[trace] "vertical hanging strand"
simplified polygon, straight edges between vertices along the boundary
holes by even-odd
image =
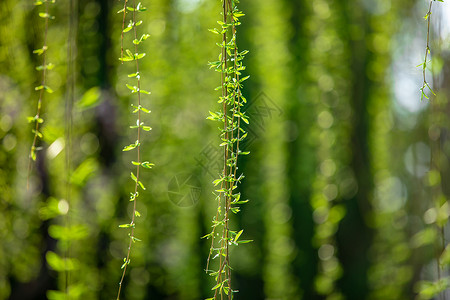
[[[421,94],[421,99],[422,101],[424,97],[427,99],[429,99],[425,92],[425,89],[428,88],[434,96],[436,96],[435,92],[432,89],[426,79],[426,71],[428,55],[431,54],[430,45],[429,46],[430,34],[430,28],[432,9],[433,1],[436,1],[434,0],[430,0],[429,8],[424,18],[427,22],[427,30],[426,45],[424,61],[423,63],[418,66],[422,66],[423,70],[422,69],[423,75],[423,83],[421,89],[420,88]],[[438,0],[442,2],[444,1],[440,0]]]
[[[123,151],[130,151],[136,149],[137,153],[137,161],[132,161],[132,165],[136,167],[136,175],[131,171],[131,178],[134,182],[134,192],[131,193],[130,199],[133,203],[133,209],[130,223],[119,225],[120,228],[129,228],[129,239],[126,257],[123,260],[122,268],[123,270],[119,285],[117,296],[117,300],[119,300],[127,268],[130,263],[132,244],[141,241],[135,235],[135,218],[141,216],[137,209],[137,199],[139,196],[139,188],[145,191],[145,187],[140,180],[141,167],[149,169],[154,165],[147,161],[141,161],[141,129],[145,131],[150,131],[151,127],[145,125],[141,118],[141,112],[150,113],[150,111],[141,105],[141,94],[151,94],[148,91],[141,89],[141,78],[139,66],[139,60],[145,56],[145,53],[138,53],[138,45],[149,37],[147,33],[138,38],[137,27],[142,24],[141,20],[137,21],[137,13],[147,11],[140,2],[136,6],[136,1],[133,0],[133,7],[127,6],[128,0],[124,0],[124,8],[117,13],[123,13],[123,29],[121,35],[121,45],[122,43],[120,62],[135,62],[135,73],[128,74],[128,78],[135,78],[137,86],[126,85],[132,94],[137,94],[137,105],[131,105],[134,108],[133,113],[137,113],[137,119],[134,125],[130,126],[131,129],[137,129],[137,138],[135,142],[129,145],[124,147]],[[134,36],[132,42],[134,45],[134,53],[127,49],[123,52],[123,43],[124,33],[132,31]],[[132,12],[132,18],[126,28],[125,26],[126,14],[128,11]]]
[[[437,216],[435,222],[432,226],[435,228],[437,237],[435,241],[436,269],[437,277],[433,285],[440,287],[445,287],[445,282],[448,282],[449,278],[445,272],[446,257],[449,257],[449,249],[446,245],[445,240],[445,227],[448,222],[448,214],[442,212],[448,210],[448,203],[442,190],[443,174],[441,166],[443,157],[441,154],[442,137],[440,133],[443,128],[445,131],[445,100],[439,96],[434,98],[430,105],[430,127],[429,132],[435,131],[430,136],[430,144],[431,151],[430,170],[428,174],[428,182],[430,189],[432,204],[431,210],[435,211]],[[434,0],[430,2],[428,13],[424,17],[427,21],[426,51],[423,72],[424,83],[430,90],[434,96],[438,95],[430,88],[425,78],[425,69],[427,58],[427,54],[430,54],[430,36],[431,10]],[[436,289],[436,296],[441,300],[447,299],[445,289]],[[433,84],[438,84],[438,78],[439,74],[433,73]],[[423,286],[420,292],[423,293],[427,290]],[[428,209],[424,215],[425,219],[427,216]],[[436,34],[439,38],[439,29]],[[440,46],[437,46],[439,53],[440,51]]]
[[[72,166],[71,162],[72,158],[72,144],[73,122],[73,111],[75,87],[76,83],[75,72],[76,42],[77,28],[77,20],[78,16],[77,11],[77,4],[75,0],[69,0],[69,9],[68,13],[69,17],[68,23],[69,29],[68,37],[67,60],[67,85],[65,111],[65,158],[66,180],[66,199],[69,209],[67,213],[64,217],[64,223],[66,228],[70,228],[71,191],[72,187],[70,179],[72,174]],[[69,292],[70,280],[70,271],[65,267],[64,287],[66,296]],[[65,263],[71,256],[71,250],[70,239],[64,253]]]
[[[34,123],[34,129],[31,130],[34,135],[33,140],[29,156],[27,176],[27,190],[29,187],[29,182],[32,165],[32,161],[36,161],[36,152],[40,149],[37,147],[38,137],[40,140],[43,136],[39,130],[41,125],[44,121],[41,115],[41,109],[43,104],[44,92],[52,93],[53,91],[47,84],[47,70],[53,69],[54,65],[50,63],[47,63],[47,51],[48,49],[47,40],[49,20],[55,18],[49,14],[49,3],[53,4],[57,0],[36,0],[33,5],[40,6],[44,5],[44,12],[39,12],[39,17],[44,19],[44,31],[43,44],[42,48],[34,50],[33,53],[42,56],[42,65],[36,67],[36,70],[42,71],[41,84],[34,89],[39,92],[39,96],[37,106],[37,111],[35,116],[31,116],[27,118],[29,123]]]
[[[223,167],[221,176],[213,182],[215,186],[221,186],[216,191],[216,200],[218,204],[217,212],[213,220],[212,231],[203,237],[211,238],[211,245],[206,267],[206,271],[215,278],[214,295],[211,299],[232,299],[234,291],[231,284],[230,246],[250,241],[238,240],[244,230],[230,230],[230,212],[237,213],[241,210],[238,205],[248,202],[240,200],[241,194],[236,191],[238,185],[244,177],[243,174],[238,174],[238,157],[249,153],[240,151],[240,144],[247,134],[241,127],[241,120],[248,124],[248,118],[241,109],[246,101],[241,92],[242,84],[249,76],[241,78],[241,71],[245,69],[242,63],[244,56],[248,51],[239,52],[236,39],[237,28],[240,24],[239,18],[245,15],[237,9],[238,0],[222,0],[222,20],[218,22],[220,29],[215,28],[210,31],[221,36],[222,41],[220,45],[221,50],[218,61],[210,62],[210,67],[221,73],[221,95],[218,102],[222,107],[221,111],[215,112],[210,112],[209,120],[223,122],[223,128],[220,135],[222,141],[220,145],[223,149]],[[213,254],[213,259],[218,257],[218,271],[209,270],[210,261]]]

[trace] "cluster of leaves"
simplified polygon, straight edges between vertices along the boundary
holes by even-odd
[[[40,126],[44,121],[41,116],[41,112],[42,104],[44,96],[44,92],[53,93],[53,91],[47,84],[47,70],[50,70],[54,68],[54,64],[47,62],[47,52],[48,48],[47,43],[48,24],[50,19],[54,19],[54,16],[50,15],[49,10],[49,5],[54,4],[57,0],[38,0],[34,2],[34,5],[44,7],[44,11],[39,12],[39,17],[44,20],[44,29],[43,46],[40,48],[33,51],[33,53],[39,55],[37,56],[42,56],[42,64],[36,67],[36,70],[42,72],[41,80],[41,84],[34,89],[39,92],[39,97],[37,107],[37,111],[35,116],[30,116],[27,118],[29,123],[33,123],[34,125],[32,131],[34,136],[29,156],[28,177],[29,177],[31,170],[31,161],[36,161],[36,152],[41,149],[37,146],[38,138],[41,139],[44,137],[40,131]]]
[[[141,139],[141,130],[150,131],[151,127],[145,125],[141,118],[141,113],[150,113],[150,111],[141,105],[141,94],[151,94],[148,91],[141,89],[141,77],[139,69],[139,61],[147,54],[143,53],[138,53],[138,46],[150,36],[148,34],[144,34],[139,38],[137,34],[137,27],[141,25],[143,21],[136,21],[136,14],[147,10],[141,3],[136,4],[134,0],[133,6],[128,6],[128,0],[124,0],[124,7],[117,12],[123,14],[123,18],[121,38],[122,44],[120,62],[131,62],[135,63],[135,72],[127,76],[136,80],[136,85],[125,84],[132,94],[137,94],[137,105],[131,105],[133,109],[132,113],[137,115],[136,125],[131,125],[130,129],[137,129],[137,138],[135,142],[124,147],[122,151],[128,151],[137,150],[137,161],[131,161],[132,165],[136,167],[136,174],[131,171],[130,178],[135,182],[134,192],[130,193],[129,201],[133,202],[133,208],[132,217],[130,223],[119,225],[120,228],[126,228],[130,230],[128,234],[129,238],[129,242],[127,254],[121,267],[123,271],[119,286],[117,297],[119,299],[127,267],[130,263],[131,248],[133,243],[142,241],[135,236],[135,217],[140,217],[140,213],[136,209],[137,198],[139,197],[139,188],[145,190],[146,188],[140,180],[140,168],[150,169],[154,164],[147,161],[141,161],[140,153]],[[124,53],[123,45],[124,33],[131,32],[135,35],[133,39],[134,52],[126,48]],[[133,15],[127,26],[125,27],[126,16],[129,11]]]
[[[250,153],[241,151],[240,144],[248,135],[241,126],[241,122],[249,123],[248,118],[242,109],[247,100],[241,94],[242,84],[249,76],[241,77],[241,71],[245,70],[242,60],[248,52],[246,50],[239,52],[236,40],[237,27],[241,24],[239,20],[244,14],[237,8],[238,0],[223,0],[222,21],[218,21],[220,28],[209,29],[212,33],[222,36],[222,42],[217,44],[221,50],[217,61],[209,63],[210,67],[221,74],[221,85],[215,90],[222,90],[218,103],[222,106],[220,111],[210,113],[207,119],[223,123],[220,136],[222,141],[220,145],[223,149],[223,170],[219,178],[212,183],[217,187],[215,193],[218,204],[217,212],[213,220],[212,231],[203,237],[211,239],[211,247],[207,262],[206,272],[215,278],[215,284],[212,289],[215,293],[213,299],[223,298],[225,293],[229,300],[236,291],[231,289],[231,268],[229,258],[229,246],[251,241],[245,240],[239,240],[244,230],[230,230],[230,216],[229,212],[236,213],[240,211],[239,205],[247,202],[249,200],[241,200],[241,194],[235,191],[245,175],[237,173],[238,157]],[[208,270],[211,257],[219,261],[217,270]]]
[[[434,96],[436,96],[435,92],[432,89],[426,79],[426,72],[427,64],[431,61],[428,61],[428,55],[431,55],[430,44],[429,46],[430,32],[430,24],[431,20],[432,8],[433,1],[445,2],[442,0],[431,0],[429,6],[429,8],[424,18],[427,22],[427,39],[425,53],[424,62],[418,65],[417,67],[422,67],[423,71],[423,83],[421,89],[420,87],[421,95],[421,99],[422,101],[424,97],[429,100],[429,96],[425,93],[425,89],[428,88]]]
[[[85,240],[89,234],[88,226],[79,224],[77,225],[63,226],[54,224],[49,227],[48,232],[51,237],[58,241],[58,246],[64,254],[63,256],[53,251],[47,251],[46,256],[47,263],[51,269],[62,274],[66,282],[64,290],[49,290],[47,293],[47,298],[51,300],[60,300],[69,298],[72,299],[79,299],[85,289],[84,285],[82,283],[70,284],[68,281],[69,272],[78,271],[83,268],[83,262],[67,256],[71,242]],[[41,206],[39,210],[39,215],[42,220],[47,220],[67,217],[69,210],[69,203],[63,199],[59,200],[50,196]]]

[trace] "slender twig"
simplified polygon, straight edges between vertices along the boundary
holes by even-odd
[[[236,28],[240,23],[238,17],[245,15],[233,6],[239,1],[227,0],[222,0],[222,12],[221,29],[210,30],[214,33],[221,35],[221,53],[217,62],[210,63],[221,75],[221,94],[220,101],[222,105],[221,111],[217,113],[211,113],[210,119],[224,122],[220,135],[223,142],[223,168],[219,179],[215,180],[216,186],[220,181],[220,188],[217,195],[218,207],[213,222],[212,231],[205,236],[212,239],[207,261],[206,271],[209,272],[209,266],[211,255],[215,252],[214,258],[219,257],[218,272],[211,272],[215,277],[214,295],[213,299],[226,299],[231,300],[233,292],[232,288],[230,258],[230,244],[237,244],[236,240],[243,233],[230,230],[230,212],[238,212],[238,208],[231,205],[241,203],[237,200],[240,194],[233,194],[240,180],[236,177],[238,168],[237,164],[240,151],[241,131],[245,132],[241,127],[241,118],[245,118],[241,111],[242,101],[240,71],[244,69],[241,62],[244,54],[239,53],[236,41]],[[221,227],[220,241],[216,241],[219,236],[218,227]]]
[[[133,209],[132,213],[131,228],[127,253],[122,275],[119,283],[119,287],[117,296],[117,300],[119,300],[123,282],[126,273],[127,267],[130,261],[132,245],[135,239],[134,233],[135,229],[135,221],[137,202],[137,198],[140,175],[141,158],[140,157],[140,149],[141,121],[141,103],[140,76],[136,75],[137,83],[138,109],[137,145],[137,155],[136,176],[134,192]],[[133,0],[133,5],[134,7],[132,15],[133,23],[136,24],[136,2],[137,1]],[[139,59],[135,56],[136,69],[136,74],[139,74]],[[137,40],[137,29],[134,24],[134,39]],[[135,42],[135,55],[138,53],[138,47]],[[124,13],[124,18],[125,16],[126,6],[127,0],[125,0]],[[122,31],[122,37],[123,35],[123,29]],[[123,53],[123,46],[122,51]]]
[[[430,86],[426,79],[426,71],[428,55],[431,53],[430,48],[429,42],[430,36],[430,26],[432,10],[432,5],[434,0],[431,0],[429,6],[428,12],[426,13],[425,18],[427,21],[427,37],[424,61],[422,65],[423,69],[423,83],[421,89],[420,88],[421,94],[421,100],[423,100],[423,96],[424,97],[428,99],[430,98],[424,92],[425,88],[427,88],[431,91],[433,95],[436,95]]]
[[[124,35],[125,23],[127,10],[127,6],[128,0],[124,0],[123,15],[122,29],[121,36],[121,58],[123,59],[123,46]],[[123,65],[123,60],[122,60],[121,61]]]
[[[75,84],[76,80],[75,73],[75,61],[76,43],[75,39],[77,31],[77,5],[75,0],[70,0],[69,5],[69,27],[68,40],[67,59],[68,63],[67,72],[67,85],[65,115],[65,148],[66,188],[66,199],[69,209],[64,218],[66,228],[70,228],[71,187],[72,188],[70,179],[72,174],[72,167],[71,163],[72,157],[72,143],[73,121],[73,109],[75,93]],[[70,271],[65,267],[65,278],[64,282],[65,286],[65,293],[68,297],[70,282]],[[64,252],[64,261],[67,262],[71,255],[71,250],[70,239],[66,249]]]
[[[49,15],[49,2],[45,0],[45,18],[43,46],[41,49],[43,50],[42,54],[43,56],[42,61],[42,75],[41,84],[39,92],[39,97],[37,106],[37,110],[36,114],[34,118],[35,125],[34,132],[34,136],[32,144],[30,151],[28,162],[27,181],[27,191],[29,188],[29,182],[31,171],[32,165],[32,161],[36,160],[36,152],[37,148],[36,145],[39,134],[39,125],[41,122],[41,109],[44,96],[44,93],[46,89],[47,60],[47,47],[48,49],[47,42],[48,29]]]

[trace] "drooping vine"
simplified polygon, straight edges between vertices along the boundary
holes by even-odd
[[[224,123],[220,135],[222,141],[220,145],[223,149],[223,169],[218,179],[214,180],[214,185],[218,188],[215,193],[218,205],[217,212],[213,220],[212,231],[203,237],[211,238],[211,245],[206,268],[206,272],[213,276],[215,281],[213,288],[214,296],[208,299],[222,299],[226,297],[231,300],[236,291],[232,289],[231,279],[230,246],[248,242],[239,239],[244,230],[230,230],[230,212],[237,214],[240,210],[239,205],[247,202],[249,200],[241,200],[240,192],[235,191],[245,175],[238,173],[238,156],[250,154],[241,150],[240,145],[247,135],[240,122],[250,123],[242,108],[246,102],[241,92],[242,84],[249,76],[241,77],[241,71],[246,70],[242,62],[247,50],[239,52],[236,35],[237,27],[241,24],[239,18],[245,15],[237,8],[238,0],[222,0],[222,20],[218,22],[220,29],[213,28],[209,31],[222,37],[222,42],[217,44],[221,49],[218,61],[210,62],[210,67],[221,73],[221,95],[218,102],[221,106],[221,111],[211,112],[207,119]],[[211,259],[218,259],[218,265],[215,271],[209,269]]]
[[[450,288],[450,277],[448,274],[447,269],[450,264],[450,247],[446,241],[446,235],[445,228],[448,223],[449,217],[449,203],[445,196],[443,186],[446,182],[442,177],[445,173],[442,168],[443,159],[442,154],[443,140],[441,134],[446,122],[446,109],[447,101],[438,96],[430,105],[430,122],[429,133],[431,153],[430,168],[425,182],[429,186],[429,190],[431,194],[431,206],[424,214],[423,219],[427,225],[420,231],[413,236],[412,241],[417,246],[422,246],[428,244],[434,248],[435,252],[435,256],[436,276],[430,280],[419,281],[417,285],[418,299],[430,299],[434,297],[437,299],[447,299],[446,291]],[[427,22],[427,31],[425,59],[423,65],[423,78],[424,82],[421,89],[422,97],[430,98],[424,95],[423,89],[427,86],[434,96],[437,96],[428,84],[425,77],[427,60],[428,55],[431,54],[430,47],[430,27],[433,1],[445,2],[442,0],[431,0],[429,6],[428,11],[424,17]],[[421,243],[421,237],[428,233],[434,237],[425,243]],[[438,82],[439,74],[433,74],[434,82]]]
[[[27,189],[29,185],[29,178],[32,166],[32,161],[36,161],[36,152],[41,149],[37,145],[39,138],[40,140],[43,136],[40,130],[40,126],[44,121],[41,115],[41,110],[45,92],[50,93],[54,91],[47,85],[47,70],[51,70],[54,66],[52,63],[48,63],[47,52],[48,48],[47,41],[48,28],[50,19],[54,19],[55,17],[49,14],[50,4],[54,4],[57,0],[36,0],[33,5],[40,6],[44,6],[43,11],[39,12],[39,17],[44,19],[44,27],[43,46],[40,48],[33,51],[33,53],[42,56],[42,64],[36,67],[36,70],[42,72],[40,85],[35,87],[35,90],[39,92],[36,115],[28,117],[28,122],[34,124],[32,131],[34,135],[29,157],[27,179]]]
[[[139,188],[145,191],[145,187],[140,180],[140,175],[141,167],[149,169],[154,165],[150,162],[141,160],[141,135],[142,131],[150,131],[152,127],[145,126],[141,116],[141,112],[146,113],[150,113],[150,111],[141,105],[141,94],[151,94],[148,91],[141,89],[141,76],[139,66],[139,61],[147,54],[143,53],[138,53],[138,46],[150,36],[146,33],[138,37],[137,27],[142,24],[141,20],[137,21],[137,14],[147,10],[140,2],[136,5],[136,1],[134,0],[132,6],[128,6],[128,0],[124,0],[124,7],[117,13],[123,13],[123,20],[121,36],[121,57],[118,59],[122,62],[134,62],[135,66],[135,72],[127,75],[130,78],[134,78],[136,83],[136,87],[126,83],[127,88],[131,91],[132,94],[137,94],[137,105],[132,104],[133,110],[133,114],[137,114],[136,125],[131,125],[130,129],[137,129],[137,137],[135,142],[123,148],[123,151],[137,150],[137,161],[132,161],[132,165],[136,167],[136,175],[131,171],[131,178],[134,182],[134,191],[130,193],[130,201],[133,202],[133,209],[130,223],[119,225],[120,228],[129,228],[129,242],[126,256],[123,260],[122,268],[123,270],[116,299],[120,299],[121,290],[126,273],[127,267],[130,263],[132,244],[140,240],[135,235],[135,219],[141,215],[137,210],[137,199],[139,196]],[[133,38],[132,42],[134,46],[133,53],[130,49],[125,49],[125,54],[123,46],[124,33],[133,32]],[[127,26],[125,27],[127,12],[131,12],[132,17]]]
[[[431,53],[430,44],[430,27],[432,10],[432,6],[434,1],[445,2],[442,0],[431,0],[429,4],[429,8],[424,18],[427,22],[427,29],[426,46],[425,51],[424,62],[417,66],[422,66],[423,71],[423,81],[421,89],[420,87],[421,95],[421,99],[422,101],[424,97],[429,100],[429,96],[425,93],[425,89],[428,88],[431,92],[432,94],[436,96],[435,92],[433,91],[428,82],[426,78],[426,72],[427,64],[431,61],[428,61],[428,57]]]

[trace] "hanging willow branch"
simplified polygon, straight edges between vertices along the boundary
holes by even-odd
[[[429,98],[425,92],[425,89],[428,88],[434,96],[436,96],[435,92],[432,90],[429,84],[426,79],[426,70],[427,64],[431,61],[428,61],[428,57],[431,53],[430,44],[429,42],[430,38],[430,27],[432,10],[432,6],[434,1],[445,2],[442,0],[431,0],[429,6],[429,8],[424,18],[427,22],[427,31],[426,46],[425,53],[424,62],[417,66],[422,66],[423,70],[423,83],[421,89],[420,87],[421,95],[421,99],[422,101],[425,96],[426,99],[430,99]]]
[[[36,67],[36,70],[42,71],[41,84],[34,89],[39,92],[39,96],[37,106],[37,111],[35,116],[31,116],[27,118],[29,123],[34,123],[34,129],[32,129],[34,136],[29,156],[27,178],[27,190],[29,186],[29,181],[32,165],[32,161],[36,161],[36,152],[41,149],[37,148],[38,137],[40,140],[43,136],[39,130],[41,125],[44,121],[41,115],[41,110],[44,97],[44,92],[53,93],[53,91],[47,84],[47,70],[51,70],[54,66],[53,64],[47,62],[47,49],[48,51],[47,40],[48,28],[49,19],[53,19],[56,17],[49,15],[49,4],[54,4],[56,0],[36,0],[33,5],[40,6],[44,5],[44,12],[39,12],[39,17],[44,19],[44,35],[42,48],[34,50],[33,53],[42,56],[42,64]]]
[[[141,105],[141,94],[151,94],[148,91],[141,89],[141,78],[139,66],[139,60],[145,56],[145,53],[138,53],[138,45],[149,37],[149,34],[144,34],[138,39],[137,28],[143,21],[136,21],[137,13],[147,11],[140,2],[136,6],[136,1],[133,0],[133,6],[127,6],[128,0],[124,0],[124,8],[117,13],[123,13],[123,28],[121,34],[121,57],[118,59],[122,62],[135,62],[135,73],[128,74],[128,78],[135,78],[137,86],[126,84],[127,88],[131,91],[132,94],[137,93],[137,105],[131,105],[134,109],[133,113],[137,113],[136,125],[129,126],[133,129],[137,129],[137,138],[135,142],[129,145],[124,147],[123,151],[137,150],[137,161],[132,161],[132,165],[136,166],[136,175],[131,171],[131,178],[134,182],[134,192],[129,194],[131,194],[130,199],[133,203],[132,217],[130,223],[119,225],[120,228],[129,228],[129,241],[127,253],[121,268],[123,269],[122,275],[119,283],[119,287],[117,296],[117,300],[119,300],[123,283],[126,273],[127,267],[130,263],[132,244],[140,240],[135,235],[135,218],[141,216],[137,209],[137,199],[139,196],[138,188],[145,190],[144,184],[140,181],[140,171],[141,167],[149,169],[154,165],[146,161],[141,161],[141,130],[150,131],[152,127],[145,126],[141,118],[141,112],[150,113],[150,111]],[[134,43],[134,53],[127,48],[124,54],[123,43],[124,34],[131,31],[134,33],[133,45]],[[132,12],[132,18],[126,28],[125,26],[126,14]]]
[[[249,76],[241,78],[241,71],[245,70],[242,61],[247,51],[239,52],[236,40],[237,27],[241,24],[239,20],[244,14],[237,9],[238,0],[222,0],[222,20],[218,22],[220,29],[213,28],[209,31],[222,37],[222,42],[218,44],[221,49],[218,61],[210,62],[210,67],[221,73],[221,95],[218,102],[222,107],[221,111],[211,112],[207,119],[224,123],[220,136],[222,141],[220,145],[223,149],[223,169],[220,177],[213,182],[215,186],[220,187],[216,191],[216,199],[218,206],[216,215],[213,219],[212,231],[203,237],[211,238],[211,245],[206,267],[206,271],[215,278],[214,295],[211,299],[223,298],[225,294],[228,299],[232,299],[232,294],[236,291],[231,288],[230,245],[250,242],[239,239],[244,230],[230,230],[230,211],[237,214],[240,210],[238,205],[248,202],[248,200],[240,200],[241,194],[235,191],[245,175],[238,173],[238,156],[250,154],[248,152],[241,152],[240,145],[247,135],[241,126],[241,122],[249,123],[248,118],[242,110],[246,101],[241,92],[242,84]],[[219,260],[217,271],[209,270],[211,257]]]

